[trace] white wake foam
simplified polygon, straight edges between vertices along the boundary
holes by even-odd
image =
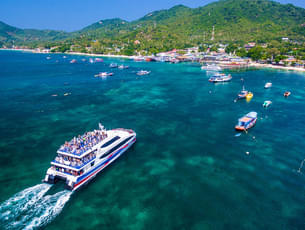
[[[28,188],[16,194],[12,197],[0,205],[0,228],[2,227],[5,229],[36,229],[48,223],[54,219],[61,211],[70,198],[72,192],[64,190],[52,195],[48,195],[44,196],[47,191],[51,188],[51,185],[45,184],[41,184]]]

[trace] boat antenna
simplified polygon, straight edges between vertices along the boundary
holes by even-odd
[[[104,127],[100,122],[99,125],[100,130],[104,130]]]

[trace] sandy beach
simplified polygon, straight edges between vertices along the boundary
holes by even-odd
[[[249,62],[249,67],[266,68],[278,69],[283,70],[292,71],[296,71],[305,72],[305,69],[304,68],[296,67],[289,66],[289,67],[284,66],[280,66],[268,64],[263,64],[252,62],[250,64]]]

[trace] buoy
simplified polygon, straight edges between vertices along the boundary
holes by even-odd
[[[249,155],[249,152],[247,150],[246,154]]]

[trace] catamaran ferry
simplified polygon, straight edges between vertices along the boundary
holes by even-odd
[[[67,142],[58,149],[56,158],[51,162],[51,166],[47,171],[44,182],[54,184],[59,180],[63,180],[66,182],[67,188],[73,191],[78,189],[95,177],[97,174],[114,161],[136,142],[136,134],[133,130],[118,128],[120,129],[107,130],[99,123],[99,130],[88,132],[81,136],[75,137],[69,142]]]

